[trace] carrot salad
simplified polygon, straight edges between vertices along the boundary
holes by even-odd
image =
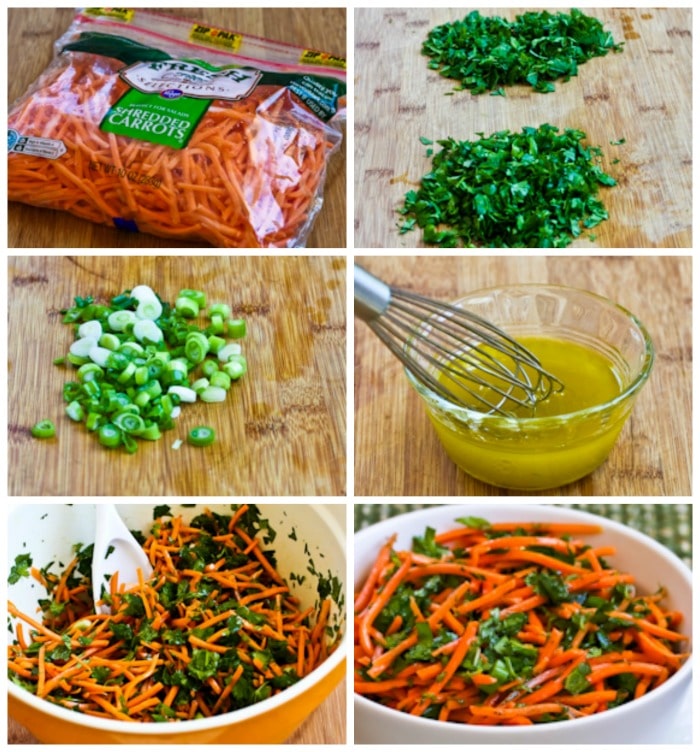
[[[330,619],[332,596],[324,595],[315,607],[303,609],[275,568],[273,553],[262,549],[259,533],[265,523],[255,506],[242,505],[230,516],[207,511],[186,523],[182,517],[157,518],[143,546],[155,571],[152,577],[129,589],[119,584],[117,572],[103,590],[103,601],[111,606],[111,614],[95,614],[90,577],[92,546],[76,546],[76,557],[60,572],[31,568],[31,575],[47,589],[48,597],[40,601],[40,614],[23,614],[10,602],[9,615],[16,618],[16,640],[8,648],[9,679],[37,696],[61,706],[95,716],[133,722],[173,722],[213,716],[257,703],[284,690],[312,672],[335,648],[340,638]]]
[[[8,119],[8,200],[70,212],[93,222],[152,234],[178,241],[202,242],[219,247],[302,247],[320,206],[328,159],[339,145],[345,112],[345,73],[343,59],[142,11],[124,11],[122,18],[98,10],[79,13],[67,33],[56,42],[56,58],[26,94],[11,106]]]
[[[525,725],[590,716],[638,698],[664,683],[687,658],[687,638],[680,631],[681,613],[663,608],[664,590],[648,595],[636,594],[633,575],[616,570],[605,560],[615,554],[613,547],[593,547],[582,539],[601,530],[596,525],[533,523],[492,524],[477,518],[458,519],[462,526],[439,534],[429,527],[423,537],[414,537],[412,550],[394,551],[395,537],[386,542],[355,597],[355,692],[379,703],[413,715],[445,721],[484,725]]]

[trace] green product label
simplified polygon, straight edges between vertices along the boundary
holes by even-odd
[[[208,108],[211,101],[169,94],[169,99],[167,91],[162,94],[145,94],[136,90],[130,90],[109,111],[100,126],[103,131],[148,141],[179,149],[187,144],[199,121]]]
[[[167,59],[137,62],[120,71],[120,77],[132,88],[108,112],[101,124],[102,130],[178,148],[185,147],[201,117],[214,99],[224,99],[233,101],[245,98],[253,91],[262,74],[257,69],[238,67],[217,68],[200,61],[176,60]]]
[[[201,60],[173,60],[167,53],[123,37],[97,32],[83,32],[77,40],[65,46],[61,52],[87,52],[121,60],[126,66],[118,74],[130,88],[106,114],[100,126],[103,131],[160,144],[178,149],[185,147],[210,104],[215,100],[239,101],[249,96],[259,84],[287,87],[319,118],[327,122],[338,112],[338,99],[346,94],[346,84],[333,77],[285,72],[279,73],[238,65],[217,67]]]

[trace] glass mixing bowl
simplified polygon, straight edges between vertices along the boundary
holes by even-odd
[[[494,486],[520,490],[542,490],[561,486],[588,475],[605,461],[632,409],[635,399],[651,373],[654,357],[654,348],[647,330],[633,314],[610,300],[587,291],[557,285],[525,284],[475,291],[452,304],[465,308],[498,326],[513,337],[541,337],[573,343],[594,351],[610,361],[620,384],[620,394],[580,410],[549,417],[510,417],[482,412],[453,404],[433,392],[406,370],[409,380],[423,400],[429,417],[448,455],[462,469],[470,475]],[[421,327],[431,327],[429,318]],[[410,339],[406,350],[412,352]],[[430,371],[433,366],[423,363]]]

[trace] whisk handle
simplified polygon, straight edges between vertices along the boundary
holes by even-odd
[[[391,300],[391,290],[389,286],[355,263],[354,268],[354,314],[365,321],[369,321],[384,313]]]

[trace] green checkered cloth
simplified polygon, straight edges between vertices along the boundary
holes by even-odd
[[[619,504],[605,503],[603,504],[572,504],[560,505],[584,511],[617,521],[648,535],[667,547],[683,560],[688,566],[692,566],[692,504]],[[435,504],[360,504],[356,503],[354,509],[354,522],[356,531],[384,519],[421,508],[435,506]]]

